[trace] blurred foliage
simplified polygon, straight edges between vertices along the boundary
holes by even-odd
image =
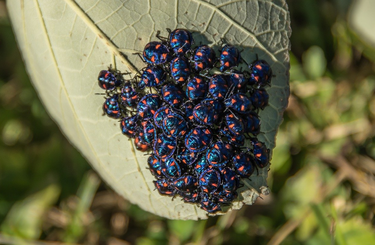
[[[323,0],[288,0],[292,18],[291,82],[291,93],[290,102],[278,135],[268,179],[273,194],[259,199],[254,206],[247,207],[223,216],[201,221],[182,221],[166,220],[148,213],[122,199],[100,181],[83,158],[67,141],[45,111],[27,76],[6,12],[4,2],[0,1],[0,209],[0,244],[31,244],[36,241],[94,244],[140,244],[250,244],[375,244],[374,219],[375,205],[375,64],[374,47],[366,46],[362,41],[348,26],[347,14],[352,4],[350,0],[327,1]]]

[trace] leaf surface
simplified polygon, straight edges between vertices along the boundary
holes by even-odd
[[[234,0],[230,1],[222,0],[203,1],[199,0],[147,0],[132,1],[113,0],[9,0],[7,4],[19,45],[34,85],[41,99],[51,115],[69,140],[77,147],[106,182],[127,199],[148,211],[172,219],[190,219],[207,218],[206,213],[194,205],[186,204],[179,200],[161,196],[154,190],[153,177],[146,168],[147,155],[136,151],[131,141],[121,134],[118,122],[102,116],[103,97],[94,94],[101,91],[97,84],[97,73],[112,64],[119,70],[135,72],[145,66],[137,56],[132,54],[143,50],[146,43],[155,39],[156,31],[161,30],[166,35],[165,29],[184,28],[195,31],[196,43],[208,43],[215,46],[223,37],[230,43],[236,45],[243,49],[242,56],[248,62],[254,61],[257,55],[271,65],[275,76],[272,80],[272,86],[267,88],[270,98],[270,106],[260,113],[262,123],[260,139],[272,150],[275,146],[275,136],[288,101],[289,91],[289,37],[291,33],[288,9],[284,0]],[[244,204],[252,204],[260,193],[265,194],[269,191],[266,187],[267,169],[261,169],[258,175],[245,182],[239,202],[235,203],[232,208],[237,209]]]

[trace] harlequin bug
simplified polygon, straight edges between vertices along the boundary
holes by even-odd
[[[223,191],[219,193],[219,198],[218,196],[217,200],[219,203],[228,204],[232,203],[237,197],[238,196],[237,192],[228,193]]]
[[[244,133],[244,126],[241,118],[238,118],[233,115],[233,114],[230,113],[226,115],[225,120],[226,126],[228,127],[229,131],[232,135],[236,136],[240,135]]]
[[[220,58],[220,71],[223,72],[228,69],[238,65],[241,59],[241,56],[239,50],[234,46],[230,45],[226,45],[222,48]]]
[[[205,127],[196,127],[186,136],[185,141],[185,145],[188,150],[194,152],[199,152],[204,151],[208,147],[211,142],[213,137],[212,132],[209,128]]]
[[[213,193],[220,187],[221,183],[221,177],[219,172],[214,169],[210,169],[210,168],[206,170],[199,176],[199,184],[203,192],[208,193]]]
[[[106,99],[103,105],[103,109],[104,113],[105,114],[109,117],[117,119],[118,118],[121,116],[121,113],[118,101],[118,95],[116,94]]]
[[[221,172],[223,181],[222,182],[222,188],[223,192],[228,194],[233,193],[236,191],[239,185],[239,182],[240,180],[234,170],[233,170],[230,168],[226,167],[221,170]]]
[[[159,67],[155,66],[148,66],[147,68],[143,70],[138,86],[141,90],[142,89],[146,86],[147,87],[157,87],[164,83],[165,79],[166,79],[166,75],[163,69]]]
[[[224,100],[226,107],[238,113],[245,114],[247,114],[251,112],[253,108],[250,100],[245,94],[239,93],[237,93],[230,96],[230,97]]]
[[[156,154],[151,154],[148,159],[147,161],[149,168],[150,171],[152,175],[153,175],[157,178],[162,178],[163,176],[162,172],[162,168],[161,161],[154,155]]]
[[[158,179],[155,181],[153,181],[157,190],[158,190],[159,194],[164,195],[170,196],[174,196],[175,195],[175,191],[173,187],[171,187],[170,182],[167,180],[163,178],[162,179]]]
[[[144,133],[142,132],[138,132],[135,137],[134,142],[135,145],[137,150],[144,152],[148,151],[150,148],[150,144],[145,141],[143,137],[144,135]]]
[[[209,85],[209,92],[212,97],[216,99],[224,99],[228,91],[228,87],[227,82],[224,76],[222,75],[214,75],[210,78]]]
[[[256,135],[258,135],[260,131],[260,121],[257,114],[255,113],[250,113],[248,114],[243,116],[242,119],[244,127],[244,132],[246,133],[250,133],[255,136]]]
[[[153,117],[156,111],[160,106],[162,101],[161,100],[158,94],[146,94],[139,102],[137,108],[137,112],[140,118],[144,120]]]
[[[198,183],[198,179],[191,175],[185,175],[174,180],[171,185],[177,190],[181,192],[192,192],[196,190]]]
[[[236,70],[232,70],[229,76],[229,85],[232,86],[236,87],[238,89],[243,92],[246,88],[247,82],[248,80],[242,72]]]
[[[194,66],[195,70],[199,72],[208,68],[212,68],[214,64],[216,61],[216,55],[214,50],[213,49],[206,45],[202,45],[198,47],[197,47],[193,56]]]
[[[141,122],[141,126],[143,133],[142,138],[143,136],[143,139],[147,144],[152,145],[156,136],[156,132],[155,127],[152,122],[151,120],[145,120]]]
[[[187,132],[188,129],[187,124],[184,118],[177,114],[174,113],[167,115],[163,121],[162,127],[165,135],[178,139],[184,137]]]
[[[193,113],[194,107],[194,103],[192,101],[188,101],[184,103],[183,106],[185,112],[184,116],[185,116],[188,122],[192,122],[194,118]]]
[[[170,52],[167,46],[159,42],[151,42],[147,44],[146,45],[143,52],[143,57],[146,62],[152,65],[156,65],[163,64],[170,61],[171,59]]]
[[[98,77],[98,83],[100,87],[101,88],[107,90],[112,90],[121,85],[121,80],[118,80],[115,75],[111,72],[107,70],[101,70]]]
[[[169,107],[163,106],[156,111],[154,115],[154,123],[158,128],[162,129],[163,127],[163,121],[166,117],[168,115],[172,112],[171,111]]]
[[[229,134],[229,129],[226,127],[225,127],[220,130],[220,134],[225,137],[226,137],[229,143],[230,144],[236,147],[240,147],[244,145],[245,141],[245,139],[244,135],[233,136],[230,132]]]
[[[187,82],[186,93],[187,97],[191,100],[200,100],[205,98],[207,93],[207,84],[201,76],[195,75],[193,78],[189,79],[188,84]]]
[[[214,98],[208,98],[204,100],[203,99],[202,103],[208,103],[212,105],[214,109],[217,113],[220,118],[221,113],[224,111],[225,107],[225,106],[222,101],[223,100],[221,100]]]
[[[185,97],[185,95],[181,89],[172,84],[167,84],[163,86],[161,91],[163,98],[164,102],[165,101],[172,106],[177,108],[181,106],[184,101]]]
[[[174,152],[175,152],[177,145],[176,139],[172,138],[173,137],[168,137],[163,134],[159,134],[157,138],[154,143],[153,149],[156,156],[163,160],[164,159],[171,157]]]
[[[191,46],[193,43],[193,39],[192,34],[188,31],[184,29],[176,29],[170,33],[169,36],[169,44],[171,47],[174,53],[181,55],[185,53],[189,50],[190,50]]]
[[[195,162],[194,166],[194,170],[197,176],[200,176],[209,166],[207,159],[205,154],[204,154],[202,155],[201,155],[199,159]]]
[[[190,151],[185,147],[181,147],[179,152],[176,157],[177,160],[186,166],[190,166],[196,162],[197,160],[198,155],[196,152],[192,152]]]
[[[269,96],[265,89],[261,88],[262,89],[257,89],[252,92],[250,98],[250,100],[254,108],[256,109],[258,108],[262,110],[268,105]]]
[[[202,209],[209,213],[215,213],[219,211],[221,211],[221,207],[217,200],[211,200],[208,194],[202,194],[201,199],[201,200],[200,204]]]
[[[198,203],[200,200],[200,194],[199,196],[198,191],[193,191],[191,192],[181,192],[179,193],[182,197],[184,202],[191,203]]]
[[[254,171],[254,157],[246,152],[242,152],[238,154],[236,154],[233,158],[233,165],[235,170],[236,170],[240,177],[245,178],[247,178],[251,176]]]
[[[228,143],[225,143],[221,141],[214,143],[209,149],[206,154],[207,161],[210,166],[215,167],[224,167],[231,159],[233,155],[233,150],[232,146]]]
[[[135,107],[137,104],[139,100],[139,96],[137,92],[134,90],[130,82],[126,82],[122,88],[121,93],[121,102],[124,106]]]
[[[168,178],[176,178],[181,176],[182,174],[183,173],[181,168],[177,161],[174,158],[170,157],[172,158],[167,158],[164,162],[163,160],[161,164],[162,168],[162,173]]]
[[[270,66],[266,61],[262,60],[256,60],[256,61],[249,65],[250,70],[250,77],[249,81],[250,85],[254,85],[258,87],[263,87],[270,83],[271,81],[272,74],[272,70]]]
[[[183,56],[182,56],[174,58],[171,62],[170,65],[171,76],[177,84],[183,85],[186,82],[189,77],[191,73],[190,65],[188,59]]]
[[[254,139],[252,139],[251,142],[253,146],[253,150],[252,151],[254,155],[256,165],[260,168],[263,168],[267,166],[269,162],[269,151],[263,143]]]
[[[120,127],[123,134],[131,138],[134,138],[136,133],[137,133],[139,127],[137,125],[138,117],[137,115],[133,115],[135,116],[126,117],[121,120]]]
[[[203,125],[212,125],[216,123],[218,121],[219,117],[219,116],[215,109],[213,105],[209,103],[205,103],[203,100],[202,102],[198,104],[194,107],[193,114],[195,120],[199,123]]]

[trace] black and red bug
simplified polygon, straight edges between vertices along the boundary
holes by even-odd
[[[194,102],[190,101],[186,101],[182,106],[182,110],[186,111],[184,115],[188,122],[192,122],[194,119],[193,111],[195,106]]]
[[[179,147],[179,151],[176,157],[177,160],[185,166],[190,166],[196,162],[198,157],[198,153],[189,151],[186,147],[182,146],[183,147]]]
[[[192,152],[201,152],[207,149],[212,140],[213,137],[212,130],[206,127],[196,127],[186,136],[185,141],[185,145],[188,150]]]
[[[240,180],[238,176],[235,171],[228,167],[226,167],[221,169],[222,183],[222,193],[220,194],[227,193],[225,194],[235,193],[239,186],[240,182]]]
[[[252,152],[254,156],[257,167],[262,168],[266,167],[268,165],[269,161],[269,151],[266,147],[265,144],[255,139],[252,139],[251,142],[253,146],[253,148]]]
[[[150,150],[151,145],[145,141],[143,137],[144,137],[144,133],[142,132],[138,132],[135,137],[134,142],[135,145],[137,150],[144,152]]]
[[[259,87],[263,87],[269,84],[270,84],[272,76],[272,70],[269,64],[264,60],[256,60],[251,64],[249,65],[250,71],[249,85],[254,85],[259,88]]]
[[[221,207],[217,200],[210,199],[209,195],[204,193],[201,197],[200,207],[204,210],[209,213],[217,213],[215,212],[221,211]]]
[[[247,114],[242,116],[242,120],[244,127],[244,131],[245,133],[249,133],[255,136],[256,134],[257,136],[260,132],[260,120],[257,114],[252,112],[252,113]]]
[[[116,94],[106,99],[103,105],[103,108],[104,114],[108,116],[109,117],[116,119],[121,117],[121,112],[120,107],[118,101],[118,95]]]
[[[188,130],[188,128],[187,124],[185,120],[182,116],[175,113],[170,113],[164,118],[162,126],[164,134],[171,137],[179,139],[185,136]]]
[[[164,159],[171,157],[175,151],[177,147],[177,142],[175,138],[169,137],[163,134],[159,134],[153,145],[153,150],[157,157],[158,157],[163,160]]]
[[[244,94],[240,93],[235,93],[237,94],[232,94],[229,98],[225,99],[224,102],[227,108],[232,110],[238,113],[243,114],[247,114],[251,112],[253,108],[253,107],[249,98]]]
[[[98,83],[100,88],[107,90],[112,90],[119,86],[120,86],[122,81],[117,79],[115,75],[111,71],[107,70],[101,70],[98,77]]]
[[[203,192],[210,194],[215,192],[216,191],[217,191],[221,184],[221,177],[220,172],[217,171],[217,170],[209,168],[210,169],[206,169],[199,177],[199,185],[201,188]]]
[[[224,99],[226,95],[228,92],[228,85],[225,76],[221,75],[213,75],[210,79],[208,87],[209,94],[214,98],[217,99]]]
[[[161,92],[164,101],[165,101],[172,106],[176,108],[179,108],[183,103],[186,97],[182,89],[172,84],[167,84],[163,86]]]
[[[267,93],[265,89],[261,88],[260,89],[256,89],[253,91],[252,92],[250,96],[250,100],[252,104],[255,109],[259,109],[258,108],[262,110],[268,105],[269,98],[269,94]]]
[[[199,72],[200,71],[213,67],[216,61],[216,55],[214,50],[210,47],[206,45],[202,45],[198,47],[197,47],[193,56],[194,66],[195,70]]]
[[[212,125],[218,122],[219,116],[219,115],[216,110],[215,110],[213,105],[204,101],[201,102],[194,107],[193,114],[194,118],[199,124],[206,125]]]
[[[162,102],[159,95],[157,94],[148,94],[139,100],[139,102],[137,106],[137,113],[142,120],[146,119],[153,118],[154,115],[156,111],[160,106]]]
[[[165,81],[166,77],[166,74],[162,68],[157,66],[149,66],[144,69],[143,71],[140,80],[138,84],[138,88],[140,89],[144,89],[144,87],[158,87],[162,85]]]
[[[193,78],[189,79],[189,80],[186,87],[186,96],[191,100],[201,100],[205,98],[207,94],[208,87],[207,83],[204,79],[204,78],[198,75],[195,75]]]
[[[146,62],[152,65],[158,65],[163,64],[170,61],[171,57],[169,48],[165,45],[159,42],[151,42],[147,44],[146,45],[143,52],[143,57]]]
[[[208,150],[206,154],[207,163],[212,167],[225,167],[229,162],[232,158],[233,154],[233,148],[229,143],[221,141],[217,141],[219,142],[214,143]]]
[[[153,181],[156,188],[161,195],[174,196],[175,194],[175,189],[170,185],[170,181],[164,178],[160,178],[162,179],[158,179],[155,181]]]
[[[245,76],[244,73],[236,70],[233,70],[228,77],[228,84],[230,87],[233,86],[239,90],[239,91],[243,92],[246,88],[247,82],[248,84],[248,80]]]
[[[182,169],[177,161],[172,157],[165,159],[165,161],[162,161],[161,165],[162,167],[162,171],[165,176],[170,179],[171,178],[175,178],[180,177],[183,173]]]
[[[170,66],[170,72],[172,77],[176,84],[182,85],[185,84],[189,77],[191,73],[191,70],[189,62],[187,58],[183,56],[178,56],[180,57],[176,57],[171,61]]]
[[[226,45],[222,48],[220,58],[220,71],[223,72],[233,67],[238,66],[239,62],[240,64],[241,56],[239,50],[234,46],[230,45]]]
[[[241,118],[239,117],[234,116],[232,113],[228,113],[225,117],[225,123],[229,130],[229,134],[230,133],[234,136],[238,136],[244,133],[244,125]]]
[[[164,107],[160,107],[155,113],[153,119],[154,119],[154,123],[158,128],[162,129],[163,127],[163,121],[166,117],[168,115],[171,113],[171,109],[167,106],[162,106]]]
[[[156,137],[156,133],[157,133],[154,125],[151,120],[145,120],[141,122],[141,128],[143,135],[143,140],[150,145],[152,145],[153,144]]]
[[[157,158],[155,154],[151,154],[148,159],[147,161],[149,168],[150,172],[157,178],[161,178],[165,176],[163,174],[162,172],[162,168],[161,161]]]
[[[182,29],[176,29],[169,33],[169,44],[174,53],[178,55],[182,55],[186,53],[187,51],[191,49],[191,45],[194,43],[192,35],[188,30]]]
[[[184,175],[174,180],[171,185],[177,190],[180,192],[191,192],[195,191],[198,185],[198,181],[197,178],[191,175]]]
[[[199,159],[195,162],[194,167],[194,171],[197,176],[200,176],[205,170],[209,168],[209,164],[208,162],[205,154],[202,154]]]
[[[240,177],[244,178],[248,178],[249,177],[253,174],[255,167],[254,168],[254,163],[255,161],[253,156],[247,152],[240,152],[233,157],[233,166],[235,170],[236,170]]]
[[[179,193],[181,196],[183,201],[189,203],[199,203],[200,199],[200,196],[198,191],[196,189],[195,191],[189,192],[179,192]]]
[[[138,115],[133,115],[135,116],[126,117],[122,118],[120,125],[121,130],[123,134],[131,138],[134,138],[139,129],[140,129],[138,125],[137,124],[138,119]]]

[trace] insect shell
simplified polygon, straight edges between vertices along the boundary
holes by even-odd
[[[169,44],[174,53],[178,55],[182,55],[192,48],[191,47],[191,46],[194,42],[192,35],[190,32],[184,29],[176,29],[170,33],[169,36]]]
[[[163,64],[170,61],[171,57],[169,48],[165,45],[159,42],[151,42],[147,44],[146,45],[143,52],[143,57],[146,62],[152,65],[158,65]]]
[[[226,45],[222,48],[220,58],[220,71],[223,72],[233,67],[238,66],[239,62],[240,64],[241,56],[239,50],[234,46],[230,45]]]

